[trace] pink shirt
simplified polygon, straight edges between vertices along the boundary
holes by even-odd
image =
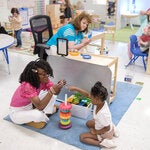
[[[16,90],[11,100],[10,106],[15,107],[22,107],[27,105],[31,103],[30,99],[31,97],[35,97],[38,96],[41,90],[49,90],[51,86],[52,88],[53,84],[50,80],[48,82],[44,84],[42,83],[41,83],[39,88],[37,89],[31,85],[32,84],[26,82],[22,82],[18,88]]]

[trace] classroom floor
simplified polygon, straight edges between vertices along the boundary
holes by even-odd
[[[10,66],[10,76],[7,72],[7,66],[5,62],[2,54],[0,53],[0,96],[0,149],[3,150],[79,150],[76,147],[62,143],[62,142],[27,129],[17,125],[11,123],[2,119],[9,113],[9,105],[11,97],[14,91],[17,87],[19,85],[18,80],[20,74],[28,62],[37,58],[37,56],[32,56],[20,54],[12,52],[9,52]],[[109,51],[108,55],[115,56],[119,57],[118,72],[117,81],[124,81],[124,76],[128,73],[133,76],[132,82],[135,83],[136,81],[145,82],[142,89],[138,96],[142,99],[139,101],[135,100],[130,107],[119,123],[117,127],[120,133],[120,137],[116,139],[117,148],[114,150],[149,150],[150,148],[150,99],[149,101],[150,94],[148,90],[150,86],[150,75],[145,74],[144,69],[140,59],[135,65],[125,69],[124,65],[129,61],[127,55],[127,44],[123,43],[119,43],[110,41],[106,41],[106,46]]]

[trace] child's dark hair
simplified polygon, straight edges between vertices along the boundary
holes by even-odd
[[[16,8],[12,8],[11,10],[11,14],[17,13],[18,14],[19,14],[19,10]]]
[[[101,100],[104,101],[106,100],[108,96],[108,92],[106,88],[102,85],[102,83],[98,81],[99,82],[94,83],[96,84],[91,88],[91,95],[95,97],[100,97]]]
[[[37,72],[37,68],[41,68],[42,69],[49,75],[53,77],[53,71],[49,63],[42,59],[37,59],[37,60],[29,62],[21,74],[19,80],[20,83],[24,82],[24,81],[29,83],[34,87],[39,88],[40,84],[40,80]]]

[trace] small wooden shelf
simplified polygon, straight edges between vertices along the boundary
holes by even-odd
[[[55,29],[60,27],[62,23],[61,17],[63,14],[61,11],[61,5],[59,4],[49,4],[51,5],[46,5],[46,15],[48,15],[50,17],[53,29],[54,28]]]
[[[110,103],[112,102],[116,95],[116,87],[117,75],[118,63],[118,59],[117,57],[113,57],[101,55],[97,55],[91,54],[93,55],[89,54],[92,56],[92,59],[88,60],[90,59],[84,59],[80,56],[82,55],[76,56],[74,56],[68,55],[67,58],[80,61],[93,64],[107,67],[111,70],[112,74],[112,78],[111,91],[109,102]]]

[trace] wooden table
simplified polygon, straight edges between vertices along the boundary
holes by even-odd
[[[98,55],[90,54],[91,55],[91,59],[83,59],[81,55],[76,56],[72,56],[69,54],[68,56],[64,57],[56,55],[49,55],[47,59],[48,62],[53,66],[55,66],[53,83],[54,82],[58,83],[57,82],[64,76],[66,80],[68,85],[72,85],[77,86],[86,90],[90,92],[91,87],[98,81],[101,81],[106,88],[107,88],[109,95],[109,97],[108,102],[111,103],[116,95],[116,82],[117,76],[118,62],[118,58],[116,57],[110,57],[102,55]],[[64,98],[64,95],[66,92],[65,88],[58,97]]]
[[[92,40],[93,41],[88,45],[95,46],[99,47],[100,51],[101,56],[103,53],[105,41],[105,33],[103,32],[92,32]],[[100,38],[101,42],[100,44],[93,44],[92,42],[98,40],[99,40]]]
[[[116,87],[117,77],[118,63],[118,59],[117,57],[113,57],[102,55],[100,55],[90,54],[92,58],[90,59],[84,59],[80,56],[82,55],[77,56],[73,56],[69,55],[65,58],[67,58],[79,61],[88,63],[98,65],[107,67],[111,70],[112,74],[112,82],[113,82],[111,86],[111,91],[112,93],[110,97],[109,102],[110,103],[112,102],[116,95]]]
[[[135,18],[139,16],[139,14],[133,13],[126,13],[121,15],[124,16],[122,17],[129,19],[129,23],[132,30],[134,30],[132,23],[132,20],[130,19]]]
[[[11,36],[6,34],[0,34],[0,51],[2,51],[5,57],[5,59],[7,63],[8,67],[8,73],[10,73],[9,64],[9,58],[7,49],[12,45],[13,45],[14,41],[14,37]]]

